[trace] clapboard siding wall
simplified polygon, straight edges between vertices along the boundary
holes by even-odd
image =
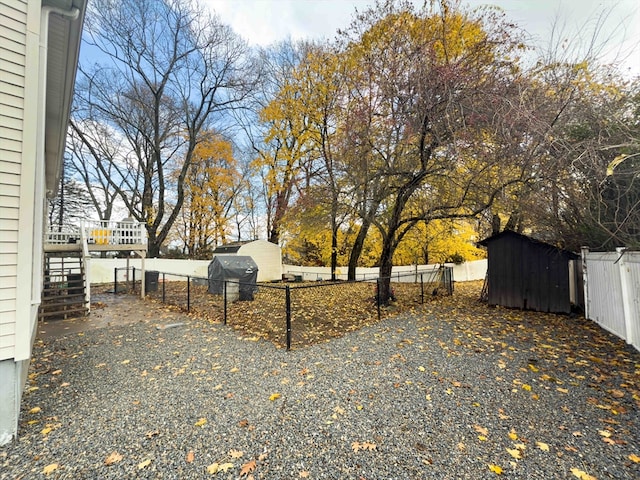
[[[24,121],[24,110],[27,28],[27,1],[15,1],[1,0],[0,5],[0,360],[13,358],[15,348],[18,275],[18,240],[21,168]]]

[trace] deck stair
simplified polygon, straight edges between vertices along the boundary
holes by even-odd
[[[89,310],[86,298],[85,280],[86,280],[82,251],[79,244],[76,251],[70,250],[63,252],[45,252],[44,282],[41,303],[39,311],[39,318],[69,318],[86,316]]]
[[[53,229],[45,233],[44,250],[43,290],[39,312],[39,319],[54,318],[68,318],[84,316],[90,313],[90,262],[92,254],[104,254],[112,252],[136,253],[142,260],[142,270],[144,276],[144,261],[147,245],[147,239],[143,224],[129,219],[118,221],[98,221],[85,219],[81,221],[79,226],[68,226],[62,229]],[[141,290],[141,297],[145,295],[144,286]]]

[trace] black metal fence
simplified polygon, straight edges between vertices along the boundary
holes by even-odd
[[[451,267],[441,267],[437,269],[391,276],[390,302],[382,302],[378,294],[382,278],[357,281],[324,282],[260,283],[251,284],[230,280],[224,281],[222,287],[213,289],[217,293],[209,293],[209,280],[204,277],[189,276],[153,271],[145,271],[145,292],[148,297],[160,302],[173,305],[212,321],[230,325],[240,330],[252,339],[266,339],[286,349],[321,342],[378,321],[384,317],[397,314],[424,303],[430,298],[453,294],[453,277]],[[116,269],[114,273],[114,292],[139,291],[141,280],[140,271],[123,272],[127,269]]]

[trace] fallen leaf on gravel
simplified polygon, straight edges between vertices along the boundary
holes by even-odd
[[[640,463],[640,456],[639,456],[635,454],[630,454],[628,457],[630,460],[636,463]]]
[[[568,393],[568,389],[563,388],[559,387],[557,387],[556,390],[561,393],[567,394]]]
[[[240,371],[239,368],[235,367],[233,367],[230,371],[230,373],[236,373]]]
[[[306,471],[302,471],[299,473],[299,477],[302,478],[308,478],[310,476],[310,472]]]
[[[240,476],[247,476],[256,469],[256,460],[254,459],[249,462],[245,463],[241,468],[240,472]]]
[[[130,363],[130,360],[128,359],[126,359],[122,361],[121,364],[125,365]]]
[[[274,393],[270,395],[269,399],[270,401],[274,401],[278,399],[281,395],[278,393]]]
[[[536,447],[537,445],[539,449],[543,451],[549,451],[549,445],[545,443],[541,442],[536,442]]]
[[[516,459],[520,459],[522,458],[521,453],[521,451],[517,449],[511,449],[507,448],[506,450],[512,457]]]
[[[606,438],[612,437],[611,436],[611,432],[607,430],[599,430],[598,433],[602,436]]]
[[[573,475],[581,480],[597,480],[596,478],[577,468],[571,468],[571,472]]]
[[[228,453],[230,457],[236,459],[240,458],[245,454],[243,453],[245,452],[234,449],[231,449]]]
[[[203,426],[207,423],[207,419],[205,418],[200,418],[194,425],[198,427],[202,427]]]
[[[518,436],[514,430],[512,429],[509,433],[508,435],[510,439],[514,441],[518,439]]]
[[[159,435],[159,431],[157,430],[153,430],[155,431],[149,431],[145,433],[145,436],[149,439],[150,439],[155,436]]]
[[[43,472],[43,474],[48,475],[57,469],[59,465],[56,463],[52,463],[54,464],[50,464],[44,467]]]
[[[34,407],[29,410],[30,415],[31,414],[36,414],[41,412],[41,408],[39,407]]]
[[[194,461],[195,457],[195,455],[193,451],[189,451],[186,456],[186,461],[187,463],[191,463]]]
[[[531,385],[526,384],[522,384],[522,389],[526,390],[527,391],[531,391],[532,389]]]
[[[104,463],[107,466],[114,464],[122,460],[123,458],[124,457],[117,452],[115,451],[105,458]]]
[[[503,470],[502,469],[501,467],[496,465],[490,464],[488,469],[498,475],[501,475]]]
[[[63,370],[59,369],[54,371],[50,374],[54,375],[58,375],[62,373],[62,371]]]
[[[476,432],[484,436],[487,436],[488,434],[488,429],[480,426],[478,425],[474,425],[473,427]]]
[[[150,465],[151,461],[150,459],[147,459],[142,462],[139,463],[137,467],[139,469],[143,469]]]
[[[50,433],[53,429],[50,427],[46,427],[42,429],[41,432],[42,435],[46,435]]]
[[[366,450],[373,451],[377,449],[377,447],[375,443],[369,442],[352,442],[351,446],[352,446],[353,451],[357,453],[358,451],[362,450]]]
[[[220,464],[216,462],[211,465],[210,464],[207,468],[207,472],[211,474],[215,474],[219,472],[226,472],[234,466],[232,463],[226,463]]]

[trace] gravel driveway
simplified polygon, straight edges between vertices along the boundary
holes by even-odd
[[[199,479],[480,479],[500,477],[514,479],[640,479],[640,354],[584,319],[486,307],[465,294],[463,286],[453,298],[440,298],[418,310],[351,333],[329,342],[287,352],[267,342],[244,337],[232,328],[192,318],[151,303],[130,299],[137,306],[112,313],[137,322],[46,336],[37,341],[21,417],[19,440],[0,449],[0,478],[120,479],[125,478]]]

